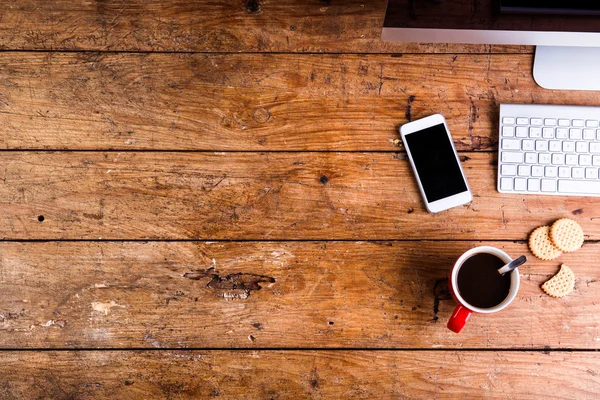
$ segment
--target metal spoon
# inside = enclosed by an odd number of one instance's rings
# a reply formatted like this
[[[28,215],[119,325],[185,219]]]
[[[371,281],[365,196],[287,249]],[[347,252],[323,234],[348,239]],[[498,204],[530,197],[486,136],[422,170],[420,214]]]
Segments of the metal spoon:
[[[519,257],[508,263],[499,269],[498,270],[498,271],[500,275],[504,275],[506,273],[511,271],[525,263],[527,259],[525,255],[523,255]]]

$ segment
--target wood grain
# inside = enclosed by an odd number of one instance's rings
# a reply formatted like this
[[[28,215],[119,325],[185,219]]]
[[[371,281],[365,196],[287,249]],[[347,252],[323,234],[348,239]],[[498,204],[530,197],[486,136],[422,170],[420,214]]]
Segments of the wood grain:
[[[600,272],[592,261],[600,249],[600,243],[586,244],[580,251],[564,255],[557,261],[543,262],[532,257],[524,243],[500,242],[408,242],[150,242],[146,243],[100,242],[0,243],[0,276],[3,295],[0,299],[0,341],[2,348],[118,348],[141,347],[170,348],[429,348],[518,348],[522,349],[559,348],[600,349]],[[459,336],[445,327],[455,305],[448,292],[447,276],[454,262],[464,251],[481,244],[496,246],[513,256],[527,254],[530,260],[521,270],[521,286],[517,299],[506,309],[494,315],[474,315]],[[542,293],[540,285],[556,273],[561,261],[572,267],[577,277],[575,291],[561,301]]]
[[[53,398],[57,399],[138,398],[194,399],[198,398],[251,399],[303,399],[307,398],[368,399],[458,398],[472,399],[595,399],[600,388],[597,353],[542,352],[441,352],[287,351],[112,351],[108,352],[87,351],[83,352],[5,352],[0,366],[0,393],[6,398]]]
[[[3,13],[0,23],[0,49],[47,50],[174,51],[219,52],[330,52],[466,52],[532,52],[531,46],[516,46],[403,44],[384,42],[380,39],[387,0],[366,1],[347,0],[333,2],[312,0],[299,3],[292,0],[273,1],[261,0],[194,2],[180,0],[166,2],[158,0],[104,0],[100,1],[60,0],[49,2],[42,0],[2,0]]]
[[[398,150],[398,127],[405,122],[435,113],[445,114],[459,150],[494,150],[498,139],[498,107],[500,103],[544,103],[600,105],[600,94],[596,92],[554,92],[537,87],[532,78],[531,55],[406,55],[399,57],[384,55],[257,55],[57,53],[6,53],[0,59],[0,125],[4,127],[0,140],[0,148],[10,149],[101,150],[286,150]]]
[[[463,158],[467,177],[475,197],[472,204],[437,214],[428,214],[424,208],[411,169],[404,155],[389,153],[253,153],[87,152],[83,153],[8,152],[1,155],[0,201],[4,205],[0,214],[0,238],[15,240],[46,239],[257,239],[317,239],[322,240],[415,239],[524,240],[532,229],[560,217],[570,216],[582,223],[587,239],[600,240],[600,227],[596,222],[600,209],[597,200],[589,197],[520,196],[499,194],[496,189],[496,155],[486,153],[473,153]]]
[[[600,388],[597,352],[600,348],[600,277],[594,262],[600,249],[599,207],[594,199],[501,195],[495,190],[498,105],[502,103],[542,103],[600,105],[600,92],[553,92],[536,87],[531,75],[532,47],[381,42],[379,38],[387,1],[247,0],[241,1],[77,0],[0,0],[0,251],[0,398],[317,398],[577,398],[596,398]],[[398,127],[405,122],[438,112],[446,115],[475,196],[473,204],[436,215],[426,214],[398,139]],[[531,261],[521,268],[521,288],[515,302],[497,315],[475,315],[459,336],[444,328],[454,306],[445,281],[452,263],[464,250],[483,244],[496,246],[515,256],[526,253]],[[523,240],[534,227],[569,215],[584,227],[587,241],[582,249],[551,262],[535,261]],[[577,277],[575,291],[563,300],[550,299],[539,286],[557,271],[560,261],[570,265]]]

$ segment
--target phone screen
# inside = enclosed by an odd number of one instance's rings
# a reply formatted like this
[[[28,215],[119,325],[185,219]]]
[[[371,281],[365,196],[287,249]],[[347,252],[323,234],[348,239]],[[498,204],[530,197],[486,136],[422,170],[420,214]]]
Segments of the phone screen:
[[[426,197],[429,203],[464,192],[468,190],[464,180],[449,137],[443,123],[406,135],[405,137]]]

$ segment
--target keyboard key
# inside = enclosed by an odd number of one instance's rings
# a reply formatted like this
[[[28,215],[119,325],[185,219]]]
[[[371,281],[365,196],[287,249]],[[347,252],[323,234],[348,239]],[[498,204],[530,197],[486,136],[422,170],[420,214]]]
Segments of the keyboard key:
[[[575,119],[572,121],[572,125],[575,127],[583,127],[585,124],[584,120],[579,119]]]
[[[514,137],[515,133],[514,127],[510,126],[503,126],[502,131],[502,136],[505,137]]]
[[[548,151],[548,141],[541,140],[537,140],[535,143],[535,147],[536,151],[543,152]]]
[[[596,168],[586,168],[585,171],[585,178],[588,179],[598,179],[598,169]]]
[[[570,178],[571,176],[571,168],[569,167],[559,167],[559,169],[558,174],[559,178]]]
[[[558,124],[560,126],[570,126],[570,120],[568,119],[559,119]]]
[[[600,181],[580,181],[558,180],[558,191],[561,193],[569,193],[578,194],[582,193],[587,194],[600,194]]]
[[[514,190],[521,191],[525,191],[527,188],[527,180],[523,178],[515,178],[514,181]]]
[[[560,141],[550,141],[549,144],[549,150],[552,152],[558,152],[562,150],[562,142]]]
[[[553,178],[557,177],[558,173],[558,167],[554,166],[548,166],[546,167],[545,168],[545,176],[549,178]]]
[[[521,176],[530,176],[531,174],[531,166],[527,165],[519,165],[518,168],[518,175]]]
[[[517,166],[515,165],[509,164],[507,165],[502,165],[501,168],[501,175],[506,176],[515,176],[517,173]]]
[[[586,140],[594,140],[595,138],[595,130],[591,129],[584,129],[583,132],[583,138]]]
[[[534,164],[538,162],[538,158],[537,153],[526,153],[525,156],[525,163],[530,164]]]
[[[538,179],[530,179],[532,178],[528,179],[528,191],[533,192],[538,192],[540,189],[540,180]]]
[[[542,129],[542,134],[543,138],[549,139],[554,138],[554,128],[548,128],[546,127]]]
[[[520,117],[516,119],[517,126],[518,125],[528,125],[529,123],[529,118]]]
[[[520,150],[521,146],[520,140],[512,139],[502,139],[502,149],[505,150]]]
[[[556,153],[552,154],[552,164],[555,165],[563,165],[565,162],[565,154],[561,153]]]
[[[564,143],[563,141],[562,150],[564,152],[574,152],[575,148],[575,143],[570,141],[565,141]]]
[[[551,162],[551,155],[548,153],[540,153],[538,158],[538,162],[541,164],[550,164]]]
[[[598,121],[596,120],[587,120],[586,123],[586,127],[589,127],[594,128],[598,127]]]
[[[566,157],[565,163],[568,165],[577,165],[578,163],[578,156],[575,154],[567,154]]]
[[[592,165],[596,166],[600,166],[600,156],[596,155],[594,155],[592,159],[593,161],[592,160]]]
[[[581,142],[576,142],[576,152],[579,153],[588,153],[589,149],[588,142],[584,142],[580,141]]]
[[[523,138],[528,136],[528,129],[527,127],[519,126],[516,129],[516,136],[519,137]]]
[[[510,191],[513,189],[513,179],[511,178],[501,178],[500,181],[501,185],[501,190]]]
[[[583,179],[584,177],[584,168],[577,167],[573,167],[575,168],[572,168],[572,177],[576,179]]]
[[[513,117],[503,117],[502,122],[503,124],[507,124],[514,125],[515,123],[515,118]]]
[[[532,140],[523,140],[522,143],[522,149],[525,151],[533,151],[535,148],[535,142]],[[510,150],[512,150],[511,148]]]
[[[540,138],[542,134],[542,128],[536,127],[531,127],[529,131],[529,137],[532,138]]]
[[[590,153],[600,153],[600,143],[598,142],[594,142],[590,143]]]
[[[543,119],[541,118],[531,118],[530,120],[530,124],[535,126],[539,126],[543,125]]]
[[[542,177],[544,174],[544,167],[537,165],[533,166],[532,167],[531,172],[531,176],[536,177]]]
[[[501,159],[502,163],[523,163],[523,153],[518,153],[512,152],[502,151]],[[537,156],[535,161],[532,162],[537,162]]]
[[[592,157],[591,155],[583,154],[579,156],[579,165],[584,166],[590,166],[592,163]]]
[[[600,142],[600,129],[596,130],[596,140],[599,140]]]
[[[556,131],[556,138],[559,139],[567,139],[568,137],[568,129],[564,128],[557,128]]]
[[[572,140],[577,140],[582,138],[582,130],[580,129],[573,128],[569,130],[569,138]]]
[[[557,184],[556,180],[550,179],[542,179],[541,182],[541,191],[544,192],[555,192]]]
[[[557,124],[557,120],[552,118],[546,118],[544,121],[544,125],[549,126],[556,126]]]

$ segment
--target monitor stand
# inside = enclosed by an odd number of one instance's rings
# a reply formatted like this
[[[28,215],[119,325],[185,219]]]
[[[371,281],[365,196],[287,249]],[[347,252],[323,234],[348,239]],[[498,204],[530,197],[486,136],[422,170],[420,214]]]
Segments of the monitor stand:
[[[542,87],[548,89],[577,90],[600,90],[600,47],[538,46],[536,47],[533,71],[533,76],[536,82]]]

